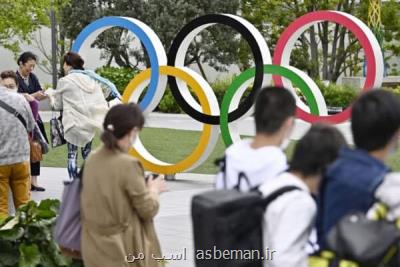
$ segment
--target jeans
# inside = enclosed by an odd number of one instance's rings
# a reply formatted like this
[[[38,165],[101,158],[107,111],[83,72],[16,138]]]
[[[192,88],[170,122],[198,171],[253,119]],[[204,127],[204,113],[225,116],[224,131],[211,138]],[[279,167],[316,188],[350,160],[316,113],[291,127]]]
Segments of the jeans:
[[[77,168],[78,162],[78,148],[77,146],[70,143],[67,143],[68,153],[68,171],[69,177],[70,179],[74,179],[78,177],[78,166]],[[92,143],[92,141],[91,141],[84,146],[86,147],[82,147],[81,150],[82,157],[85,161],[91,151]]]

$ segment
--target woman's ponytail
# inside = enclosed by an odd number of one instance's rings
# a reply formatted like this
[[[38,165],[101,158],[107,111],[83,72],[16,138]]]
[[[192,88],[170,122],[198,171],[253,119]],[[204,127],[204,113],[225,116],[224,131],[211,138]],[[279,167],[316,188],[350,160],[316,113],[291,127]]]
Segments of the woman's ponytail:
[[[118,140],[111,131],[107,129],[108,130],[104,130],[100,137],[102,142],[104,143],[105,147],[111,150],[115,150],[119,148],[118,145]]]

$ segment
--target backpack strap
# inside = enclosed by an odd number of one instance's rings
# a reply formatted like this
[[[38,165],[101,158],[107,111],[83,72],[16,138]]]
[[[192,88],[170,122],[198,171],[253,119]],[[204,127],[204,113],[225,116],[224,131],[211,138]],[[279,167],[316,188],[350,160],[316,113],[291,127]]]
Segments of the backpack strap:
[[[242,180],[246,181],[246,184],[247,182],[249,189],[250,187],[250,192],[252,189],[250,181],[247,176],[244,172],[239,172],[238,174],[238,178],[237,185],[234,186],[234,189],[239,190],[240,190],[240,187]]]
[[[261,205],[266,209],[272,202],[285,193],[296,190],[302,190],[302,189],[296,186],[285,186],[278,189],[268,196],[261,201]]]
[[[226,156],[225,154],[222,158],[216,159],[214,163],[219,167],[219,170],[222,174],[223,181],[224,187],[224,189],[227,189],[227,183],[226,166]]]

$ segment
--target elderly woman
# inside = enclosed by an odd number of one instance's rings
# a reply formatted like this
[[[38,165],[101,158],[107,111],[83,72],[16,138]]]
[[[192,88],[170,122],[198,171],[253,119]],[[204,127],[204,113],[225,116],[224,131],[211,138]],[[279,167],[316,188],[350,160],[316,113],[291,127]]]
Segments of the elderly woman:
[[[156,179],[152,178],[145,180],[143,169],[140,163],[128,153],[144,123],[144,119],[141,111],[136,104],[121,104],[111,108],[106,116],[103,126],[104,131],[101,137],[103,144],[100,148],[91,154],[85,163],[81,196],[82,234],[82,254],[85,266],[89,267],[96,266],[122,266],[155,267],[163,265],[154,259],[161,256],[160,246],[153,225],[153,220],[159,209],[158,195],[165,190],[165,181],[160,177]],[[132,256],[141,258],[128,265]]]
[[[25,98],[32,104],[34,99],[41,101],[47,98],[41,86],[37,77],[33,72],[35,68],[37,60],[37,56],[31,52],[27,51],[22,53],[19,57],[17,61],[19,67],[16,73],[17,83],[18,92],[24,94]],[[43,187],[38,186],[37,181],[37,177],[40,176],[40,162],[31,162],[31,191],[46,191]],[[43,122],[39,115],[36,120],[39,128],[46,141],[48,141]]]
[[[86,159],[91,150],[92,142],[97,130],[101,131],[101,125],[108,108],[101,86],[96,80],[85,74],[80,72],[74,72],[74,70],[84,70],[84,60],[77,54],[69,51],[64,57],[64,63],[63,68],[66,76],[59,80],[56,90],[48,89],[46,92],[50,98],[50,102],[54,110],[63,110],[63,115],[62,122],[64,129],[64,137],[67,142],[68,152],[68,172],[71,179],[77,178],[78,173],[77,168],[78,152],[78,148],[81,148],[82,158]]]
[[[10,70],[11,71],[4,71],[0,74],[1,80],[1,84],[5,87],[11,92],[17,93],[19,82],[18,76],[15,72]],[[23,93],[23,95],[28,102],[30,106],[33,116],[39,131],[42,133],[43,138],[47,141],[45,135],[41,132],[44,131],[40,125],[41,121],[39,115],[39,102],[31,95],[27,93]],[[40,173],[40,161],[36,162],[30,162],[31,175],[30,184],[31,182],[30,191],[46,191],[43,187],[38,186],[37,181],[37,177]]]

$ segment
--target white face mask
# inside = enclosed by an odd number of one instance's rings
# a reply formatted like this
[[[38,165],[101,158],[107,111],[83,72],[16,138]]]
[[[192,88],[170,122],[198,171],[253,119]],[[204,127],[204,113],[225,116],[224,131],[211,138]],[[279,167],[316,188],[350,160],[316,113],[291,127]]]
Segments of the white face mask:
[[[282,142],[280,147],[282,150],[286,150],[290,143],[290,139],[289,138],[285,138]]]
[[[17,93],[17,89],[11,89],[7,88],[7,91],[13,93]]]
[[[131,147],[135,144],[138,132],[136,131],[134,131],[131,138]]]
[[[136,138],[135,134],[131,139],[131,147],[135,144]]]
[[[288,130],[285,137],[282,142],[280,146],[280,147],[282,150],[286,150],[290,143],[291,142],[290,137],[294,127],[294,125],[292,125]]]

